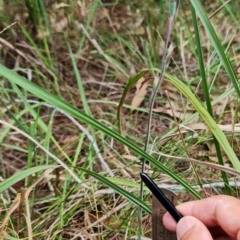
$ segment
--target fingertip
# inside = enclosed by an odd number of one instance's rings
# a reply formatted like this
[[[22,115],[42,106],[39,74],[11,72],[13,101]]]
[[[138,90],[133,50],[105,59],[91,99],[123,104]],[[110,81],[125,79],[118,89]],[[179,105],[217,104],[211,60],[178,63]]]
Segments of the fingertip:
[[[170,231],[174,231],[175,233],[177,224],[176,222],[171,215],[167,212],[167,213],[164,214],[163,219],[163,223],[166,228]]]
[[[197,240],[203,240],[201,239],[208,240],[212,240],[212,237],[206,226],[196,218],[191,216],[184,216],[178,223],[176,229],[177,235],[177,239],[182,240],[188,240],[192,239]]]

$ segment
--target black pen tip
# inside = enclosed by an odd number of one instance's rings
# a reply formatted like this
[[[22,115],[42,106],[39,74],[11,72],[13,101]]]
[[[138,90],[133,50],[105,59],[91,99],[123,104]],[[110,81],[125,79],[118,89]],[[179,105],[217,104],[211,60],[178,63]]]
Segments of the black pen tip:
[[[142,172],[139,173],[139,174],[142,180],[144,178],[145,174]]]

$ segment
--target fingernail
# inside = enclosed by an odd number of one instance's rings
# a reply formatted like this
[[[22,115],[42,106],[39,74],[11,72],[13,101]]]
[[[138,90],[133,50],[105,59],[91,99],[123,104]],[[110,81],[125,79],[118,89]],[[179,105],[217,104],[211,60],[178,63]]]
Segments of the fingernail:
[[[195,218],[194,218],[190,216],[186,216],[181,219],[180,220],[177,225],[177,239],[180,240],[185,233],[195,225]]]

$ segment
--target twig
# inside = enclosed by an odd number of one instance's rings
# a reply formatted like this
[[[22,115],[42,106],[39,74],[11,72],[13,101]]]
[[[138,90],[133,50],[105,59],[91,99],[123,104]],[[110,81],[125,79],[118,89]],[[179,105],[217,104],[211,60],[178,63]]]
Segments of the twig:
[[[177,0],[176,2],[172,0],[170,0],[169,3],[170,11],[170,15],[168,21],[168,26],[165,45],[163,54],[162,59],[161,68],[161,72],[157,74],[154,80],[154,84],[157,83],[156,87],[153,85],[153,90],[150,102],[148,117],[148,123],[147,130],[144,147],[144,151],[146,152],[148,147],[149,142],[151,125],[153,108],[154,104],[157,94],[162,82],[165,70],[168,64],[167,59],[168,61],[168,47],[172,30],[175,17],[178,9],[179,3],[181,1]],[[142,210],[139,206],[138,213],[138,236],[139,240],[141,238],[142,228]],[[143,183],[141,180],[140,189],[140,199],[143,200]],[[143,159],[142,166],[142,172],[146,171],[145,170],[145,166],[147,160]]]
[[[240,172],[239,171],[234,169],[230,167],[229,167],[214,163],[201,161],[193,158],[189,158],[183,157],[174,156],[166,154],[154,152],[155,154],[159,154],[161,156],[169,158],[175,161],[184,161],[197,164],[202,165],[216,169],[220,170],[233,175],[240,176]],[[198,183],[200,187],[203,184],[199,183]]]
[[[167,188],[167,189],[179,192],[185,190],[185,188],[183,186],[179,185],[164,184],[162,185],[157,185],[161,188]],[[214,182],[212,183],[208,183],[201,185],[205,188],[224,188],[225,186],[223,182]],[[240,181],[229,181],[229,187],[240,187]],[[200,189],[202,188],[198,185],[192,185],[190,186],[194,189]]]

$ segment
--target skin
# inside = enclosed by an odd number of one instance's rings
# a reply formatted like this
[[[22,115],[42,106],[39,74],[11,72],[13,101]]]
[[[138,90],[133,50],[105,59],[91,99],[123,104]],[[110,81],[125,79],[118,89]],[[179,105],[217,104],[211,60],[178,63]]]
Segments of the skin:
[[[166,213],[163,218],[163,222],[165,226],[168,230],[177,232],[177,236],[179,240],[219,240],[226,240],[233,239],[240,240],[240,200],[236,198],[228,196],[222,195],[218,195],[201,200],[193,201],[182,204],[176,207],[184,217],[177,224],[170,214]]]

